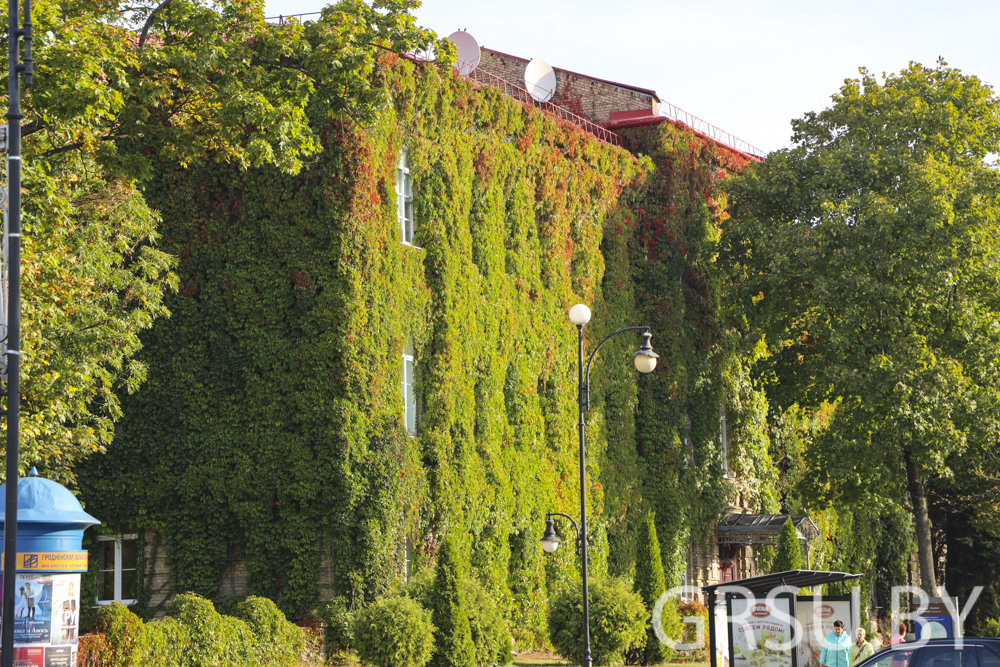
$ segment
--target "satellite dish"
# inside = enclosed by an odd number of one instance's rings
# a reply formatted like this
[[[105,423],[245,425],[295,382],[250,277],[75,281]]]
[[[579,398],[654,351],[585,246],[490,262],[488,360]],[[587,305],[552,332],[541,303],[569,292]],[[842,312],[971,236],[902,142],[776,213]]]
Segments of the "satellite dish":
[[[552,67],[542,59],[534,59],[526,66],[524,74],[525,88],[537,101],[549,101],[553,96],[557,87],[556,75]]]
[[[477,41],[471,34],[464,31],[457,31],[448,36],[448,39],[454,43],[457,49],[457,56],[458,60],[453,67],[462,74],[467,75],[471,74],[472,70],[480,64],[481,56],[481,52],[480,47]]]

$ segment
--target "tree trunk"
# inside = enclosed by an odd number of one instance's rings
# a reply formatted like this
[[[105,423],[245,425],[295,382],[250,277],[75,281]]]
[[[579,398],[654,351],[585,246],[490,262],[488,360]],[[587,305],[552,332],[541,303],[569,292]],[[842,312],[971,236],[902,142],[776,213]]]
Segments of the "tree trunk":
[[[921,586],[928,595],[934,597],[939,596],[936,580],[930,522],[926,498],[916,463],[910,457],[908,453],[904,453],[908,485],[914,514],[921,582]]]

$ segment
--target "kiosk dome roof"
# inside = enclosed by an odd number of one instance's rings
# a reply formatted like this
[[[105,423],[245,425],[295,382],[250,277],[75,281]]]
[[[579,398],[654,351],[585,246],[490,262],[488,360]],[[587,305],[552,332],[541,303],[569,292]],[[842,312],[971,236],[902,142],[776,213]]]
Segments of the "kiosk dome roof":
[[[53,481],[36,476],[18,479],[18,523],[38,523],[83,524],[81,528],[91,525],[99,525],[100,521],[85,512],[77,498],[65,487]],[[0,525],[4,523],[6,504],[6,483],[0,486]]]

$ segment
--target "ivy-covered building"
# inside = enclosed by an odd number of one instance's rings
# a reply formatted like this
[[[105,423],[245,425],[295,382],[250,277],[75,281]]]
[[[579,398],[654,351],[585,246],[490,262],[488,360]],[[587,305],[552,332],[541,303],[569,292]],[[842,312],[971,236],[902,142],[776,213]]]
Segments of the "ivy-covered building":
[[[727,175],[755,159],[657,113],[658,96],[631,95],[602,121],[606,140],[476,77],[438,70],[431,64],[386,55],[372,84],[386,89],[390,102],[372,123],[320,120],[325,151],[297,176],[208,165],[181,168],[163,164],[151,200],[163,214],[162,247],[180,258],[181,290],[169,300],[172,314],[147,334],[142,354],[151,369],[146,384],[123,404],[125,415],[107,455],[93,457],[79,476],[88,511],[104,520],[106,534],[92,540],[100,600],[126,599],[152,612],[178,591],[194,591],[213,598],[250,593],[274,598],[293,618],[309,612],[323,598],[371,599],[433,561],[441,535],[458,535],[464,558],[502,607],[524,642],[544,631],[547,596],[577,571],[572,549],[546,556],[538,544],[546,511],[577,513],[575,330],[565,315],[574,302],[592,306],[588,345],[621,326],[649,324],[660,362],[653,375],[637,377],[628,358],[635,341],[621,336],[604,347],[594,367],[588,445],[593,568],[623,576],[633,570],[636,527],[646,511],[655,510],[666,571],[673,582],[708,583],[721,575],[701,562],[718,549],[716,528],[730,512],[776,511],[775,472],[768,455],[764,401],[744,372],[751,346],[728,327],[719,302],[722,279],[713,267]],[[577,92],[562,90],[562,98],[587,108]]]

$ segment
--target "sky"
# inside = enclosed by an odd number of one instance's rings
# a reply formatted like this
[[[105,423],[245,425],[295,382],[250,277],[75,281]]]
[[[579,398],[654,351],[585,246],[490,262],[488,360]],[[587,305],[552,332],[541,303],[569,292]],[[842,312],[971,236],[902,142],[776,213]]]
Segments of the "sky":
[[[465,28],[484,47],[531,59],[540,57],[554,67],[657,91],[660,98],[768,152],[790,145],[791,120],[827,107],[846,78],[857,78],[859,66],[877,74],[900,71],[912,61],[931,66],[940,58],[1000,90],[1000,0],[903,1],[899,0],[628,0],[615,4],[584,0],[427,0],[414,12],[419,23],[443,36]],[[266,0],[267,16],[315,13],[328,3],[324,0]]]

